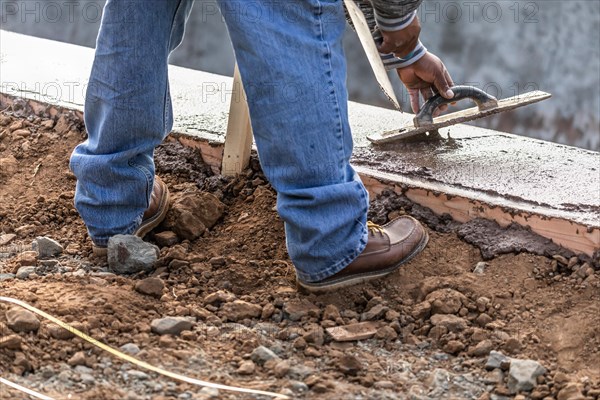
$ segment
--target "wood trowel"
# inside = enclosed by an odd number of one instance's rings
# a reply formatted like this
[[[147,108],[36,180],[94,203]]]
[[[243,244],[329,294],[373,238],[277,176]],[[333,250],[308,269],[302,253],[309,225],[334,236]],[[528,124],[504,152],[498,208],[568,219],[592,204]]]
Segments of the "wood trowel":
[[[452,88],[456,96],[450,101],[438,94],[429,99],[414,118],[414,124],[405,126],[399,129],[367,136],[368,140],[376,144],[382,144],[410,138],[414,141],[425,140],[433,136],[437,136],[437,130],[449,126],[474,120],[510,110],[545,100],[551,97],[551,94],[540,91],[534,91],[498,101],[496,98],[477,88],[468,86],[456,86]],[[361,42],[379,85],[388,98],[398,110],[402,112],[401,105],[394,93],[393,88],[363,13],[353,0],[343,0],[351,18],[357,34]],[[434,113],[440,106],[462,100],[463,99],[471,99],[478,105],[475,107],[434,118]],[[435,135],[427,136],[428,131]]]
[[[468,86],[452,86],[455,96],[451,101],[438,94],[427,101],[415,117],[412,125],[407,125],[400,129],[367,136],[368,140],[376,144],[383,144],[411,138],[413,142],[427,138],[427,132],[433,133],[442,128],[482,118],[545,100],[551,97],[551,94],[540,91],[534,91],[498,101],[496,98],[477,88]],[[473,100],[478,106],[464,110],[434,118],[434,113],[440,106],[468,98]]]

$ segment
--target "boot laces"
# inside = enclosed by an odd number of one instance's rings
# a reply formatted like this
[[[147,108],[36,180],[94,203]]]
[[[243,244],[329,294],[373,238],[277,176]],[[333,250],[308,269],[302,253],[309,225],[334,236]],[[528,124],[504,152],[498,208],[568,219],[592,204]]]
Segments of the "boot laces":
[[[382,237],[384,233],[384,230],[380,225],[376,224],[371,221],[368,221],[367,223],[367,227],[369,231],[370,234],[374,236],[376,234],[374,233],[379,233]]]

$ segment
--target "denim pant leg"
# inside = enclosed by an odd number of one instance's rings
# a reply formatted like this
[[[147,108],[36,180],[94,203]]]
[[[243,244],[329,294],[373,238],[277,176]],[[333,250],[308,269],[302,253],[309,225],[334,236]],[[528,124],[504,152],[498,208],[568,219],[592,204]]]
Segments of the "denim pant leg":
[[[285,223],[288,250],[300,279],[309,282],[321,280],[339,272],[361,253],[367,242],[366,218],[368,207],[368,194],[358,176],[349,163],[353,145],[347,112],[346,65],[341,39],[346,26],[342,0],[317,0],[285,1],[257,0],[250,2],[239,0],[219,0],[221,11],[227,23],[248,98],[254,134],[264,172],[278,193],[278,211]]]
[[[105,246],[112,235],[132,233],[140,225],[144,210],[148,207],[154,178],[153,150],[172,128],[172,110],[169,93],[167,63],[169,54],[182,41],[185,23],[193,2],[188,0],[109,0],[105,6],[96,48],[95,56],[85,102],[85,121],[89,138],[75,149],[71,157],[71,168],[78,180],[76,189],[75,204],[88,229],[89,234],[96,245]]]

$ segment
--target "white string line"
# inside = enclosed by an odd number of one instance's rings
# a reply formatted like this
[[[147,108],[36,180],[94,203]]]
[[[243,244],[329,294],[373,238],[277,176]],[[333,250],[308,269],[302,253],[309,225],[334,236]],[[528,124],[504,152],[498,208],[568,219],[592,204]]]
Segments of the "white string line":
[[[152,365],[121,352],[93,338],[69,325],[55,317],[24,302],[10,297],[4,297],[0,296],[0,302],[5,302],[15,304],[28,310],[56,324],[95,346],[115,356],[140,367],[177,380],[192,384],[197,386],[208,387],[230,391],[253,394],[258,394],[283,399],[289,399],[289,397],[283,394],[259,390],[214,383],[193,378],[163,369]]]
[[[0,384],[4,384],[29,395],[42,400],[54,400],[54,399],[45,395],[39,393],[32,390],[0,377]]]

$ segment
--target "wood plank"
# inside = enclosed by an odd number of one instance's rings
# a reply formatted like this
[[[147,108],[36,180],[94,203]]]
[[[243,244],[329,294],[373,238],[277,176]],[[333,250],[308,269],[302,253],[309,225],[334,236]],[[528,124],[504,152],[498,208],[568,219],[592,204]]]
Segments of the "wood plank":
[[[222,168],[222,174],[228,176],[239,174],[248,166],[252,144],[252,131],[249,111],[245,92],[242,83],[241,76],[238,67],[236,63],[234,74],[233,89],[227,131],[225,141]]]

